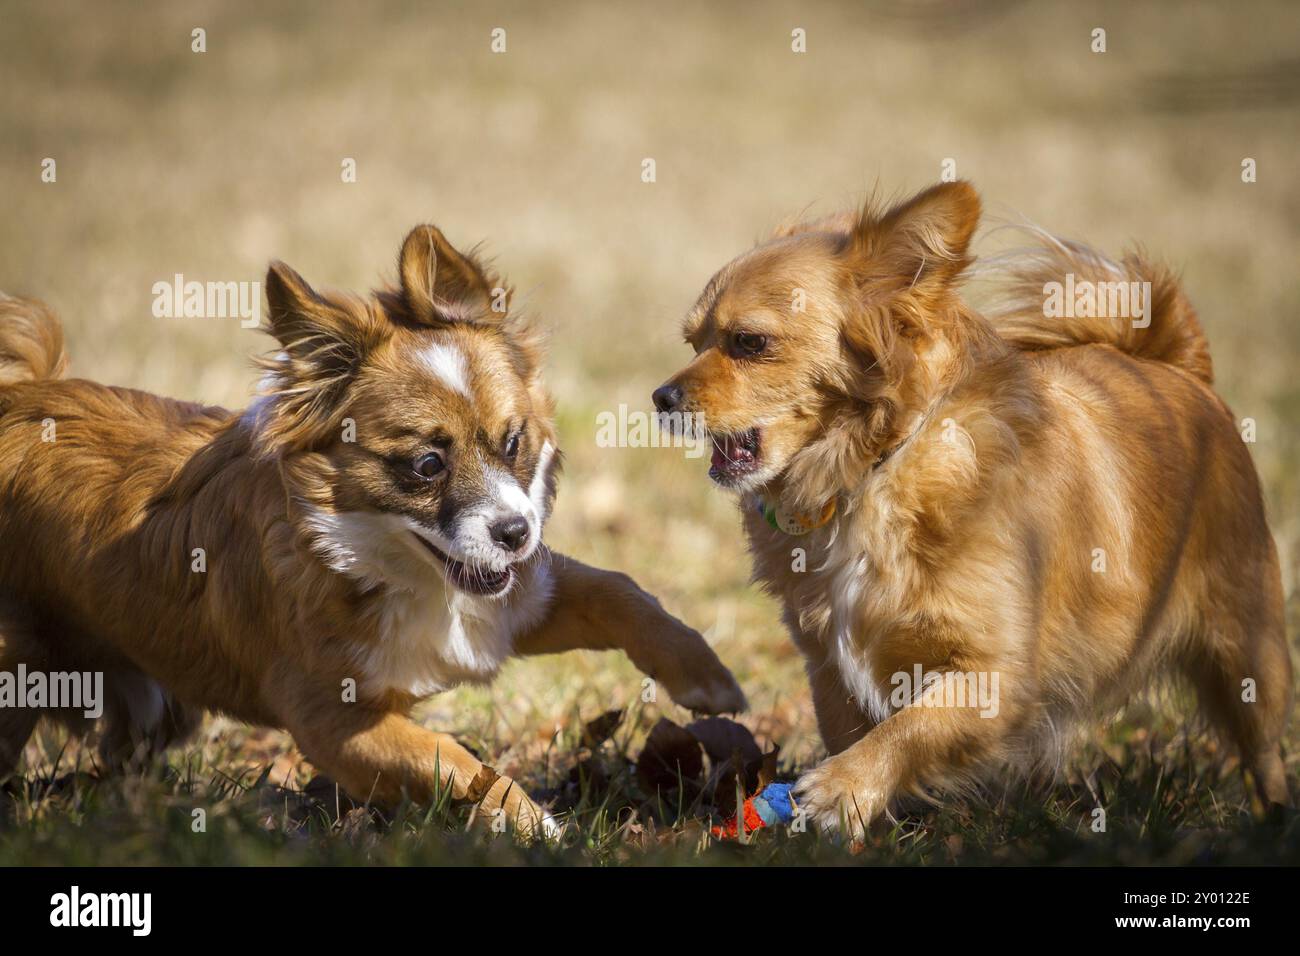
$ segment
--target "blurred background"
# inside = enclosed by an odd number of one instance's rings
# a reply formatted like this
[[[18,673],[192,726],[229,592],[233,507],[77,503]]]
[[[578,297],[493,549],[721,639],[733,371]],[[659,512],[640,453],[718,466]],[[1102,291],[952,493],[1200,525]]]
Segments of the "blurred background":
[[[432,220],[459,246],[481,243],[551,333],[550,380],[559,402],[567,466],[549,536],[552,547],[629,572],[713,641],[751,695],[750,725],[804,761],[819,749],[800,663],[779,625],[776,606],[747,584],[748,564],[732,503],[706,481],[707,463],[674,450],[596,448],[596,414],[624,404],[648,411],[650,390],[688,357],[677,324],[712,272],[787,216],[857,205],[873,187],[898,197],[938,180],[945,159],[981,189],[991,216],[1024,217],[1114,252],[1135,241],[1179,267],[1211,339],[1220,388],[1238,415],[1258,422],[1254,455],[1263,476],[1294,610],[1300,538],[1297,226],[1299,222],[1300,10],[1293,2],[1028,4],[1015,1],[780,4],[755,0],[733,4],[487,3],[4,3],[0,42],[0,179],[7,227],[0,236],[0,289],[46,299],[66,322],[74,374],[234,408],[247,402],[256,378],[249,361],[270,342],[233,319],[154,319],[155,281],[260,281],[270,258],[283,258],[316,284],[362,290],[392,277],[398,244],[413,223]],[[532,759],[557,726],[636,701],[639,676],[613,654],[512,663],[494,688],[462,690],[429,703],[424,720],[489,742],[503,768]],[[57,160],[57,182],[41,181],[43,159]],[[493,29],[505,30],[505,53],[491,52]],[[1244,159],[1256,161],[1257,182],[1242,182]],[[792,52],[793,30],[805,30],[806,53]],[[343,182],[343,160],[356,160],[356,182]],[[205,30],[206,53],[192,51],[194,29]],[[656,182],[642,182],[645,158],[655,160]],[[1105,29],[1105,53],[1093,52],[1095,28]]]

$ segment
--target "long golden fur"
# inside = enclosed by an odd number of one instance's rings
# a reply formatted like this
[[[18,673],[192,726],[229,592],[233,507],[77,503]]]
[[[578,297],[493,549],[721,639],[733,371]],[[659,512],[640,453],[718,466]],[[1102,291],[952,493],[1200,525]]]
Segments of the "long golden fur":
[[[1290,802],[1279,746],[1293,697],[1279,568],[1254,467],[1231,412],[1213,390],[1208,348],[1191,307],[1168,272],[1135,255],[1117,264],[1086,248],[1040,235],[1036,248],[1002,263],[1003,304],[990,316],[978,314],[959,294],[981,208],[975,189],[959,182],[935,186],[896,206],[789,225],[715,274],[685,323],[695,359],[655,393],[660,410],[703,414],[715,443],[712,477],[739,494],[757,580],[782,601],[785,622],[806,660],[818,721],[830,757],[800,780],[797,798],[823,827],[863,826],[907,794],[929,794],[1040,755],[1061,730],[1122,705],[1163,673],[1181,674],[1197,689],[1202,711],[1240,751],[1264,800]],[[1046,318],[1046,284],[1077,280],[1150,282],[1149,311],[1139,317]],[[996,707],[980,709],[945,694],[945,681],[977,677],[998,688]]]
[[[626,577],[553,554],[540,542],[559,460],[550,398],[542,384],[536,334],[509,307],[509,291],[472,256],[460,253],[431,225],[410,233],[399,261],[400,284],[367,297],[316,292],[290,267],[275,262],[267,275],[268,328],[281,350],[265,362],[264,394],[243,413],[60,377],[66,363],[59,324],[38,302],[0,299],[0,670],[104,671],[109,698],[100,751],[113,765],[168,745],[210,710],[289,730],[309,759],[358,798],[393,804],[404,793],[420,801],[446,789],[530,830],[547,817],[513,782],[492,772],[448,735],[423,728],[406,716],[416,701],[465,681],[488,681],[507,656],[582,648],[620,648],[686,707],[729,712],[745,705],[738,686],[702,640]],[[0,776],[11,770],[42,712],[0,709]]]

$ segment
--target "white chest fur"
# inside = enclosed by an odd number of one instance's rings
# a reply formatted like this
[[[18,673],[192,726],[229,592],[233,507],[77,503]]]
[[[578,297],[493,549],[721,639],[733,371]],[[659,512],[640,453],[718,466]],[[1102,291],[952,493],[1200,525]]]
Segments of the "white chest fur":
[[[465,682],[483,682],[492,678],[513,650],[514,635],[540,621],[549,607],[554,587],[546,557],[518,565],[518,581],[503,599],[469,595],[447,584],[400,518],[391,515],[354,512],[333,514],[317,511],[308,516],[314,532],[313,547],[329,567],[366,585],[384,589],[370,610],[373,632],[367,640],[356,640],[354,652],[359,690],[368,696],[394,690],[422,698]]]
[[[761,520],[750,525],[754,542],[761,547],[760,574],[781,592],[789,620],[802,622],[803,640],[819,644],[827,666],[836,668],[844,686],[865,712],[878,722],[890,714],[890,683],[878,679],[874,652],[880,637],[905,619],[910,591],[917,587],[917,568],[907,548],[910,529],[889,495],[887,481],[869,481],[855,507],[838,513],[827,526],[797,538],[767,527]],[[797,561],[796,549],[803,549],[803,561]]]
[[[379,611],[380,637],[376,643],[358,647],[357,660],[363,676],[362,689],[372,693],[393,689],[423,698],[465,682],[483,682],[492,678],[513,651],[514,635],[538,621],[545,614],[553,588],[547,565],[543,564],[527,569],[505,600],[494,600],[467,595],[440,582],[422,590],[390,592]]]

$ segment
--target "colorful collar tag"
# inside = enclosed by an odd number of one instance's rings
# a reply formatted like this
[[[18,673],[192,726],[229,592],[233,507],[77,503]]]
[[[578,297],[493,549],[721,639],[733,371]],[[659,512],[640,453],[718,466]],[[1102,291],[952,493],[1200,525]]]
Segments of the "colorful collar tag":
[[[830,500],[822,509],[819,516],[809,512],[795,512],[790,510],[781,502],[773,506],[760,498],[757,503],[757,511],[773,529],[795,536],[804,535],[827,524],[837,511],[834,499]]]

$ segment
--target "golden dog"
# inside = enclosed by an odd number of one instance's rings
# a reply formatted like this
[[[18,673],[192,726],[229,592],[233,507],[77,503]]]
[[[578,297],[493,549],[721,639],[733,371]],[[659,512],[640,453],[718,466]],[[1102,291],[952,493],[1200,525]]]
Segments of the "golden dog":
[[[1085,247],[1047,238],[1004,268],[1007,302],[994,316],[981,316],[958,295],[981,205],[974,188],[961,182],[937,185],[884,212],[871,208],[787,227],[716,273],[684,324],[696,358],[654,394],[660,411],[702,414],[715,444],[710,476],[739,494],[757,578],[783,605],[785,622],[806,660],[819,727],[831,756],[798,782],[799,803],[824,827],[863,826],[904,795],[969,782],[994,767],[1042,758],[1063,727],[1121,706],[1162,672],[1181,673],[1195,686],[1204,712],[1239,750],[1265,801],[1289,803],[1279,744],[1293,697],[1279,567],[1254,467],[1231,412],[1213,390],[1209,350],[1191,307],[1168,272],[1135,256],[1115,264]],[[1133,316],[1102,315],[1123,291]]]

